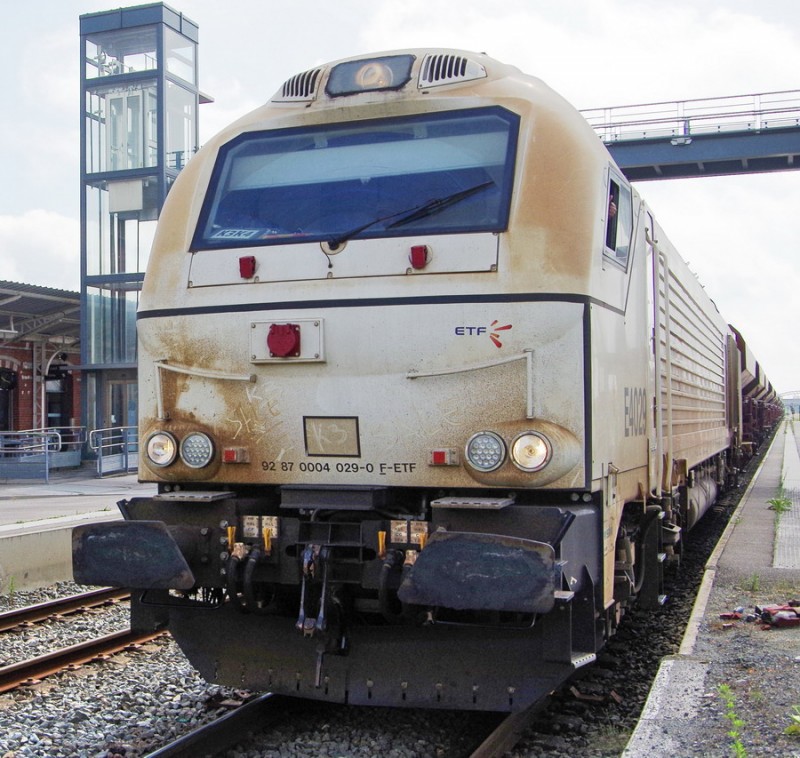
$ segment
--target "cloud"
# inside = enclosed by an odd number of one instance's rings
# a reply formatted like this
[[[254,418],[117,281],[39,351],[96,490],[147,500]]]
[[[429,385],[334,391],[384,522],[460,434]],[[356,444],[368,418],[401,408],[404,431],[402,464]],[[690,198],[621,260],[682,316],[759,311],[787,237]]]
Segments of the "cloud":
[[[26,106],[42,112],[57,110],[74,112],[79,100],[80,76],[76,51],[78,47],[77,29],[73,27],[61,27],[45,33],[29,37],[30,41],[23,50],[21,64],[17,70],[21,86],[19,90]],[[52,123],[44,124],[52,129]],[[77,115],[73,120],[77,121]]]
[[[31,35],[21,35],[14,43],[21,48],[11,57],[18,61],[7,97],[9,109],[0,123],[0,140],[6,179],[0,189],[0,209],[6,212],[21,213],[33,206],[45,206],[57,212],[78,214],[79,192],[79,83],[77,28],[62,26],[52,31]]]
[[[407,46],[449,46],[483,52],[542,79],[579,108],[734,94],[796,87],[794,73],[800,65],[800,48],[795,34],[781,17],[769,21],[761,17],[760,10],[736,11],[713,4],[706,6],[687,0],[664,3],[618,0],[563,0],[557,4],[514,0],[493,6],[468,0],[455,5],[448,0],[407,0],[403,3],[383,3],[360,30],[359,41],[368,51]],[[756,50],[781,50],[781,56],[756,54]]]
[[[725,319],[740,329],[769,378],[780,392],[794,389],[800,375],[800,351],[787,349],[788,325],[800,322],[800,302],[797,293],[800,271],[794,220],[800,203],[800,184],[794,172],[733,177],[714,177],[675,181],[643,182],[637,186],[672,243],[697,276]]]
[[[200,105],[199,116],[200,143],[201,147],[211,137],[237,119],[264,104],[273,93],[255,93],[250,91],[237,75],[227,76],[211,75],[202,82],[201,90],[214,98],[214,102]],[[259,95],[263,95],[263,99],[259,99]]]
[[[2,278],[10,281],[76,291],[80,285],[80,225],[78,219],[41,209],[35,209],[16,216],[0,214],[0,258],[2,262]]]

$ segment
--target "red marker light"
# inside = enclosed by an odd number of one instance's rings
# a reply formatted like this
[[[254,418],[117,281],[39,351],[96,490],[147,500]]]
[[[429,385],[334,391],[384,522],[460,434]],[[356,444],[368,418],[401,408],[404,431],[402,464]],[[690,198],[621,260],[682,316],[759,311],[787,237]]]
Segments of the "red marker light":
[[[239,268],[240,276],[245,279],[249,279],[254,276],[256,268],[256,260],[255,256],[243,256],[239,258]]]
[[[425,268],[425,267],[429,261],[429,250],[427,245],[415,245],[411,247],[410,260],[412,267],[417,270]]]
[[[446,448],[442,449],[434,449],[429,452],[429,465],[434,466],[455,466],[459,465],[459,459],[457,451],[452,448]]]
[[[239,447],[230,447],[228,448],[224,448],[222,452],[222,462],[228,464],[241,463],[245,463],[249,462],[249,456],[247,448]]]

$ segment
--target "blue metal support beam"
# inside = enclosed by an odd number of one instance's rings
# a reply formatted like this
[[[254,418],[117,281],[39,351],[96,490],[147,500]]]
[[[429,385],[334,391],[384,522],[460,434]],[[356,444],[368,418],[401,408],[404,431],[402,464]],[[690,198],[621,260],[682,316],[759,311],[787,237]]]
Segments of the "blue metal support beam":
[[[790,170],[800,168],[800,127],[757,132],[707,134],[684,138],[663,138],[634,141],[620,141],[606,145],[627,178],[632,181],[724,175]]]
[[[634,181],[782,171],[800,168],[800,90],[696,100],[656,103],[589,110],[583,112],[626,176]]]

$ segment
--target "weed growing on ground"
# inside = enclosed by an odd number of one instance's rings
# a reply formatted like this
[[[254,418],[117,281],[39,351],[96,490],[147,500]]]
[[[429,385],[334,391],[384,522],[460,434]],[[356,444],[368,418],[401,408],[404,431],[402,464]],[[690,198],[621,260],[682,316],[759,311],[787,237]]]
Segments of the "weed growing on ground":
[[[777,545],[779,531],[781,518],[783,514],[791,510],[792,506],[792,500],[786,496],[783,484],[783,479],[781,479],[776,496],[767,500],[768,508],[775,511],[774,530],[774,537],[775,545]]]
[[[754,572],[745,581],[742,588],[745,592],[754,593],[758,593],[760,589],[760,575]]]
[[[749,695],[750,700],[755,703],[762,703],[765,701],[766,697],[762,691],[758,688],[754,688],[750,690]]]
[[[10,575],[7,579],[7,583],[6,592],[9,598],[13,600],[16,590],[16,580],[14,575]],[[2,592],[2,578],[0,578],[0,592]]]
[[[601,728],[597,740],[596,749],[616,753],[623,751],[631,736],[630,731],[613,724],[608,724]]]
[[[769,505],[768,507],[776,512],[776,519],[780,517],[784,513],[788,512],[792,507],[792,503],[791,499],[782,494],[778,496],[768,499],[767,502]]]
[[[745,726],[745,722],[740,718],[736,712],[736,706],[734,694],[729,685],[722,684],[718,686],[718,691],[723,700],[725,707],[725,713],[724,717],[730,722],[731,726],[727,733],[732,740],[731,745],[734,755],[738,758],[746,758],[747,754],[744,746],[741,741],[741,729]]]
[[[789,715],[793,723],[784,730],[784,734],[795,736],[800,736],[800,706],[795,705],[791,707],[795,713]]]

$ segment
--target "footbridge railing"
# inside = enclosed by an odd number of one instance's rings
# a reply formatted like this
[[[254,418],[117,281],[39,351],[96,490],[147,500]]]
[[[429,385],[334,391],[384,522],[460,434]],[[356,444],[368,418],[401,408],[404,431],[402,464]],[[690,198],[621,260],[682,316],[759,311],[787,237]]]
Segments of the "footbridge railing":
[[[617,106],[582,110],[584,117],[606,143],[630,140],[659,139],[671,138],[677,141],[691,139],[692,135],[717,134],[727,132],[751,132],[800,127],[800,89],[765,93]]]

